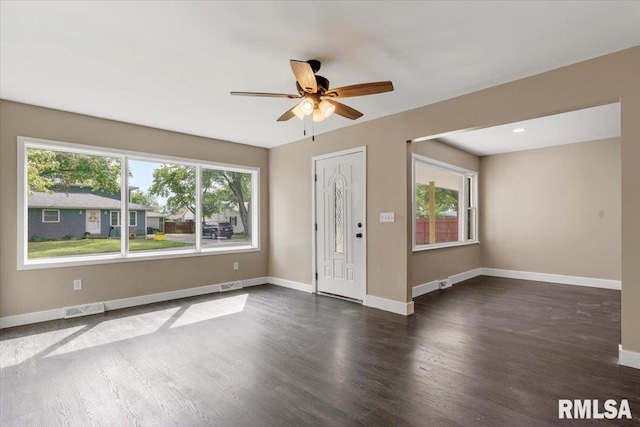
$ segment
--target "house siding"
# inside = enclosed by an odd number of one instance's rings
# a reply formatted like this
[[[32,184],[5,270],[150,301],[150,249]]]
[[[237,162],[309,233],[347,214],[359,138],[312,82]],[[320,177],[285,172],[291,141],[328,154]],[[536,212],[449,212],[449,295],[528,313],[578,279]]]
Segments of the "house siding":
[[[28,237],[42,239],[60,239],[66,235],[70,235],[74,238],[82,238],[86,230],[86,210],[82,209],[59,209],[60,213],[60,222],[56,223],[42,223],[42,208],[28,208]],[[92,236],[96,237],[100,236],[105,237],[109,236],[110,222],[110,210],[100,210],[100,215],[101,231],[100,235],[93,234]],[[146,235],[146,224],[145,211],[141,210],[136,210],[137,214],[137,223],[135,230],[135,235]],[[120,237],[121,234],[120,227],[114,227],[111,233],[111,237]]]
[[[28,238],[49,239],[59,239],[67,235],[71,235],[75,238],[81,238],[85,230],[85,211],[77,209],[60,209],[60,221],[57,223],[43,223],[42,218],[42,209],[38,208],[28,208]]]
[[[139,236],[142,235],[146,235],[146,211],[140,210],[136,210],[137,214],[137,218],[135,230],[135,234]],[[108,236],[111,225],[110,224],[111,210],[102,210],[101,219],[101,227],[103,236]],[[121,237],[121,226],[115,226],[111,232],[111,237]],[[134,226],[129,228],[133,230]]]

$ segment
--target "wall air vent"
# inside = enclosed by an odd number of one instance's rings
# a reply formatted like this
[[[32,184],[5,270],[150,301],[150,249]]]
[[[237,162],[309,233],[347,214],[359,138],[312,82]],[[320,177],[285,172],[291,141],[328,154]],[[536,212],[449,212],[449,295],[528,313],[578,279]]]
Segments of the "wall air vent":
[[[225,283],[220,285],[220,292],[224,292],[234,290],[242,289],[243,287],[242,283],[240,282],[228,282],[230,283]]]
[[[94,303],[90,304],[71,307],[64,308],[64,318],[67,319],[91,315],[95,314],[104,313],[104,303],[100,302],[101,303]]]

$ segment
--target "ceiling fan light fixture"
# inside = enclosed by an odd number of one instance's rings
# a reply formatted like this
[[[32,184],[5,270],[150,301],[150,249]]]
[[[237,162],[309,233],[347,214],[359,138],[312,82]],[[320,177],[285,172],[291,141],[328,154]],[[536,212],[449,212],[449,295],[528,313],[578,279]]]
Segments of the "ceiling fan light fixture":
[[[336,107],[334,105],[329,102],[325,100],[324,100],[320,102],[318,107],[321,112],[324,116],[326,118],[330,117],[335,111]]]
[[[305,115],[301,108],[299,104],[298,104],[291,110],[294,115],[301,120],[304,120]]]
[[[318,108],[317,108],[313,110],[313,122],[320,122],[324,120],[325,120],[326,117],[322,111]]]
[[[300,109],[304,115],[310,115],[314,112],[315,102],[311,99],[307,97],[305,97],[299,104]]]

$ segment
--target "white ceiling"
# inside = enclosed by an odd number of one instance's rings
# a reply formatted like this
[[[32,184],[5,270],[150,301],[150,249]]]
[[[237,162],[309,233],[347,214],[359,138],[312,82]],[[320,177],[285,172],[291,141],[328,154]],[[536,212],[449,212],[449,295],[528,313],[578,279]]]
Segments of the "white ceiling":
[[[619,137],[621,133],[620,103],[606,105],[590,108],[508,124],[482,129],[451,134],[438,139],[448,144],[480,156],[496,154],[590,141],[609,138]],[[526,132],[514,133],[513,129],[524,128]]]
[[[30,2],[4,1],[0,2],[0,98],[197,135],[267,147],[272,147],[302,138],[302,124],[297,118],[281,124],[275,120],[295,102],[288,99],[230,97],[229,90],[296,93],[288,59],[319,59],[324,63],[320,74],[328,78],[335,87],[370,81],[393,80],[395,92],[345,100],[347,104],[365,113],[356,123],[407,110],[640,44],[640,1],[549,2],[545,1],[495,2],[185,2],[146,2],[66,1]],[[317,134],[355,123],[337,115],[314,127]]]

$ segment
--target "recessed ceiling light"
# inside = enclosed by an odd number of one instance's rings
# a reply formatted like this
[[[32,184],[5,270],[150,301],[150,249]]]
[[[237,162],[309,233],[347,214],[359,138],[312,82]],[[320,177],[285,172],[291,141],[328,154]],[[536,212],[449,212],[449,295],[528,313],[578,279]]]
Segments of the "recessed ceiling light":
[[[515,128],[514,130],[513,128],[513,133],[522,133],[526,131],[526,128]]]

